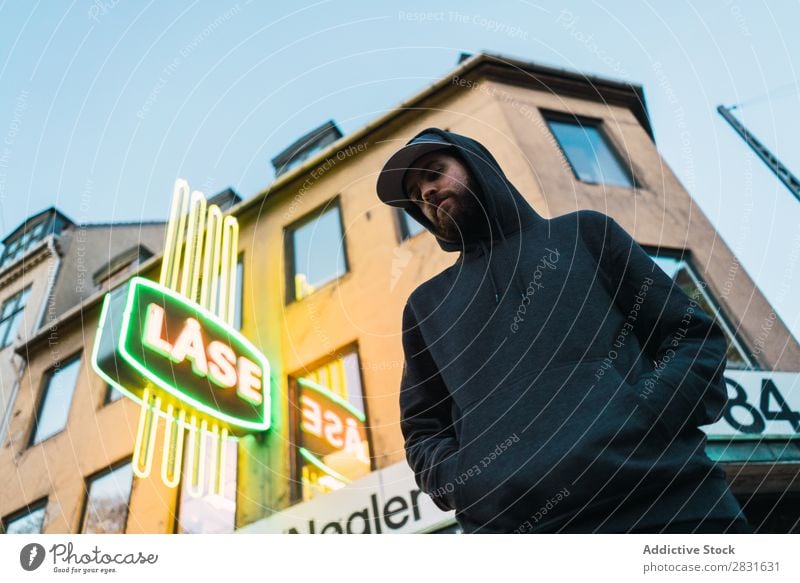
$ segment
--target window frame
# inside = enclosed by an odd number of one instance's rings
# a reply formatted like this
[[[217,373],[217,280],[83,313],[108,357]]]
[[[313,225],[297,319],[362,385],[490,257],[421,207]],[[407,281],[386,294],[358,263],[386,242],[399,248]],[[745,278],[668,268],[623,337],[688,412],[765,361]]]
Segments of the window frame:
[[[676,273],[683,268],[689,276],[707,304],[716,312],[708,315],[717,320],[727,339],[731,341],[736,349],[742,356],[746,363],[746,368],[731,368],[731,370],[748,370],[753,371],[762,370],[761,364],[747,345],[740,337],[727,314],[714,295],[708,291],[710,286],[700,275],[694,264],[694,258],[691,250],[686,250],[682,253],[677,249],[661,248],[649,246],[642,246],[645,251],[651,259],[658,257],[673,259],[677,262]]]
[[[394,208],[394,213],[395,223],[398,235],[398,242],[403,243],[429,231],[423,226],[421,231],[417,233],[411,233],[409,226],[409,222],[412,218],[407,212],[399,208]]]
[[[98,270],[92,277],[96,292],[102,290],[107,286],[112,288],[121,280],[126,278],[139,267],[151,258],[153,254],[148,248],[141,244],[138,245],[120,254]],[[111,271],[112,264],[118,257],[123,256],[130,251],[131,255],[115,266],[113,271]],[[102,276],[97,275],[102,271]],[[132,252],[139,251],[134,255]]]
[[[26,309],[27,303],[27,299],[30,295],[33,284],[29,284],[7,298],[0,306],[0,328],[7,321],[12,320],[16,317],[18,313],[22,312]],[[13,340],[9,339],[10,328],[6,330],[4,338],[0,338],[0,351],[13,343]],[[2,313],[4,312],[7,305],[14,300],[16,304],[13,312],[4,318],[2,317]],[[20,299],[25,296],[25,302],[20,308]]]
[[[370,455],[370,466],[369,473],[376,471],[376,463],[373,437],[370,424],[371,417],[369,408],[363,369],[363,361],[358,342],[354,341],[326,354],[307,365],[287,375],[288,381],[289,433],[290,439],[289,446],[290,479],[289,496],[291,505],[303,502],[302,481],[302,459],[299,453],[300,438],[301,409],[299,399],[300,394],[297,377],[309,371],[313,371],[337,359],[354,352],[358,360],[358,371],[363,407],[363,412],[367,421],[365,428]]]
[[[7,534],[8,524],[16,521],[22,518],[40,510],[44,510],[41,527],[38,534],[43,534],[47,520],[47,511],[48,497],[46,496],[13,512],[0,520],[0,534]]]
[[[110,383],[106,382],[103,400],[101,407],[102,408],[117,402],[123,399],[125,395]],[[118,393],[120,396],[114,399],[111,399],[111,396],[114,392]]]
[[[22,231],[18,231],[18,235],[5,246],[0,256],[0,270],[5,267],[14,263],[22,257],[32,248],[47,236],[47,226],[53,224],[54,216],[49,216],[30,226],[30,229],[27,224]],[[22,243],[25,238],[25,244]]]
[[[554,140],[562,157],[566,162],[571,170],[575,180],[580,183],[606,187],[614,187],[629,190],[639,190],[645,187],[639,177],[639,173],[635,167],[633,159],[626,160],[622,155],[616,142],[606,128],[606,124],[604,119],[543,108],[538,109],[548,131]],[[627,186],[613,183],[588,181],[582,179],[560,140],[550,124],[551,121],[576,125],[583,129],[590,127],[595,129],[610,153],[630,182]]]
[[[84,350],[80,349],[60,362],[58,366],[54,365],[47,369],[42,377],[38,394],[38,399],[35,409],[35,414],[32,419],[30,431],[28,439],[28,447],[31,447],[42,444],[64,432],[69,424],[72,404],[79,383],[80,367]],[[62,370],[77,361],[78,363],[78,375],[74,386],[73,387],[66,419],[64,426],[58,431],[39,441],[33,441],[35,440],[43,407],[46,401],[49,385],[54,375],[58,370]]]
[[[126,457],[93,473],[84,478],[84,492],[77,533],[80,534],[94,534],[84,532],[89,504],[92,482],[108,475],[128,464],[133,465],[133,461],[132,457]],[[128,495],[127,509],[124,528],[122,534],[127,534],[127,528],[130,515],[130,507],[133,491],[133,486],[136,476],[132,470],[131,484]]]
[[[341,200],[341,196],[337,194],[294,221],[284,226],[283,230],[284,240],[284,278],[285,290],[284,299],[287,306],[303,300],[324,288],[340,280],[351,272],[351,265],[347,248],[348,244],[344,221],[344,215]],[[339,225],[341,236],[341,245],[344,263],[344,271],[337,276],[326,282],[309,295],[297,299],[295,281],[296,269],[295,260],[294,235],[297,230],[309,224],[334,208],[338,209]]]

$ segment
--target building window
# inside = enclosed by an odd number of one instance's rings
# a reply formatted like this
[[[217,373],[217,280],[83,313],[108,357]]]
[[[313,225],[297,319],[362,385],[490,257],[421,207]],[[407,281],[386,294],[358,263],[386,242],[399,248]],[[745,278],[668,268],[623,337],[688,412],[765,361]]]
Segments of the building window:
[[[182,473],[178,526],[178,531],[183,534],[221,534],[235,532],[237,477],[237,440],[230,438],[224,444],[222,486],[220,495],[212,488],[211,477],[215,472],[204,471],[205,482],[198,487],[198,491],[190,494],[189,487],[191,466],[184,462]],[[198,431],[204,441],[202,462],[205,468],[216,468],[216,445],[214,436],[206,432]],[[184,451],[185,461],[190,442],[187,436]]]
[[[275,157],[272,160],[276,178],[280,176],[326,148],[337,140],[343,135],[332,119],[299,138]]]
[[[88,480],[86,504],[83,516],[81,532],[98,534],[113,533],[120,534],[125,532],[133,479],[132,464],[128,462],[111,470],[98,475]]]
[[[701,280],[696,271],[687,260],[669,255],[650,253],[651,257],[660,268],[692,299],[698,304],[705,313],[714,318],[723,330],[727,340],[727,368],[736,369],[752,369],[756,367],[744,346],[737,337],[725,314],[711,295],[706,284]]]
[[[623,163],[604,134],[599,121],[579,119],[556,115],[545,115],[546,121],[577,178],[586,183],[616,185],[630,188],[634,186],[634,181],[630,172]]]
[[[31,445],[35,445],[62,431],[66,425],[81,363],[80,355],[76,355],[61,365],[52,369],[47,374],[39,408],[34,420]]]
[[[2,532],[6,534],[38,534],[42,532],[45,517],[46,505],[47,501],[43,500],[21,511],[2,521]]]
[[[304,501],[319,495],[336,490],[371,472],[371,457],[359,363],[357,352],[353,350],[310,371],[292,377],[294,432],[296,452],[299,498]]]
[[[398,210],[397,213],[399,224],[401,240],[405,240],[414,236],[422,232],[427,231],[425,227],[417,221],[408,213],[402,210]]]
[[[101,289],[105,286],[112,286],[117,282],[128,277],[137,268],[154,255],[149,249],[142,245],[138,245],[124,251],[115,257],[110,261],[99,269],[93,275],[93,281],[97,289]]]
[[[24,314],[24,309],[31,291],[30,285],[14,295],[3,303],[0,312],[0,348],[4,348],[14,342],[17,338]]]
[[[114,386],[109,383],[106,383],[106,387],[104,399],[104,405],[108,405],[122,398],[125,395]]]
[[[11,263],[21,258],[24,254],[41,240],[45,234],[46,225],[49,221],[39,223],[30,230],[27,230],[23,233],[7,243],[0,261],[0,266],[4,266]]]
[[[289,292],[289,301],[298,300],[307,296],[323,285],[346,273],[347,269],[341,214],[338,202],[335,200],[325,205],[324,211],[312,213],[309,217],[305,217],[297,224],[287,228],[288,242],[287,248],[288,258],[287,288]]]

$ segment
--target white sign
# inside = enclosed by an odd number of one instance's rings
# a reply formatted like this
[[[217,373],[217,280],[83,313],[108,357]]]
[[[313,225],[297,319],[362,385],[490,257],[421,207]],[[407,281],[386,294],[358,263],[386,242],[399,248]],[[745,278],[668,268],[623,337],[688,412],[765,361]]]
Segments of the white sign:
[[[428,532],[455,523],[454,511],[444,512],[437,508],[429,496],[421,492],[415,483],[414,476],[407,463],[403,461],[381,470],[376,471],[338,490],[290,507],[283,511],[239,529],[236,533],[363,534],[416,533]]]
[[[724,376],[728,390],[729,399],[722,418],[716,423],[701,427],[708,437],[751,439],[771,438],[800,439],[800,373],[786,372],[726,370]]]

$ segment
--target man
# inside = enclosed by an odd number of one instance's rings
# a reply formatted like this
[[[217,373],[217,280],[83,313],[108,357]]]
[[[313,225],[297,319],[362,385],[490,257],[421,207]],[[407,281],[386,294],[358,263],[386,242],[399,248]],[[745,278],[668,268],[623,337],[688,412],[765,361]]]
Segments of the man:
[[[468,533],[572,532],[752,532],[722,470],[705,455],[705,434],[697,427],[720,419],[728,396],[722,376],[726,362],[726,341],[720,328],[668,277],[612,218],[595,211],[581,211],[548,220],[536,213],[505,175],[486,147],[473,139],[431,127],[416,136],[389,159],[378,178],[377,191],[382,202],[405,210],[435,236],[442,250],[460,253],[455,264],[413,290],[402,313],[405,364],[400,394],[401,424],[407,457],[420,488],[443,510],[454,509],[458,524]]]

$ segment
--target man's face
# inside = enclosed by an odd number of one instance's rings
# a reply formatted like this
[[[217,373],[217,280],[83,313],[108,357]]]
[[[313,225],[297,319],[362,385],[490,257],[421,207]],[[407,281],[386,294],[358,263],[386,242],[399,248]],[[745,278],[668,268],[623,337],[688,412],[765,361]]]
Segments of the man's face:
[[[470,172],[459,158],[445,151],[434,151],[424,155],[413,162],[405,175],[403,183],[404,190],[409,199],[418,206],[429,221],[435,226],[438,236],[449,241],[457,241],[470,238],[485,230],[488,220],[479,200],[475,182]]]

